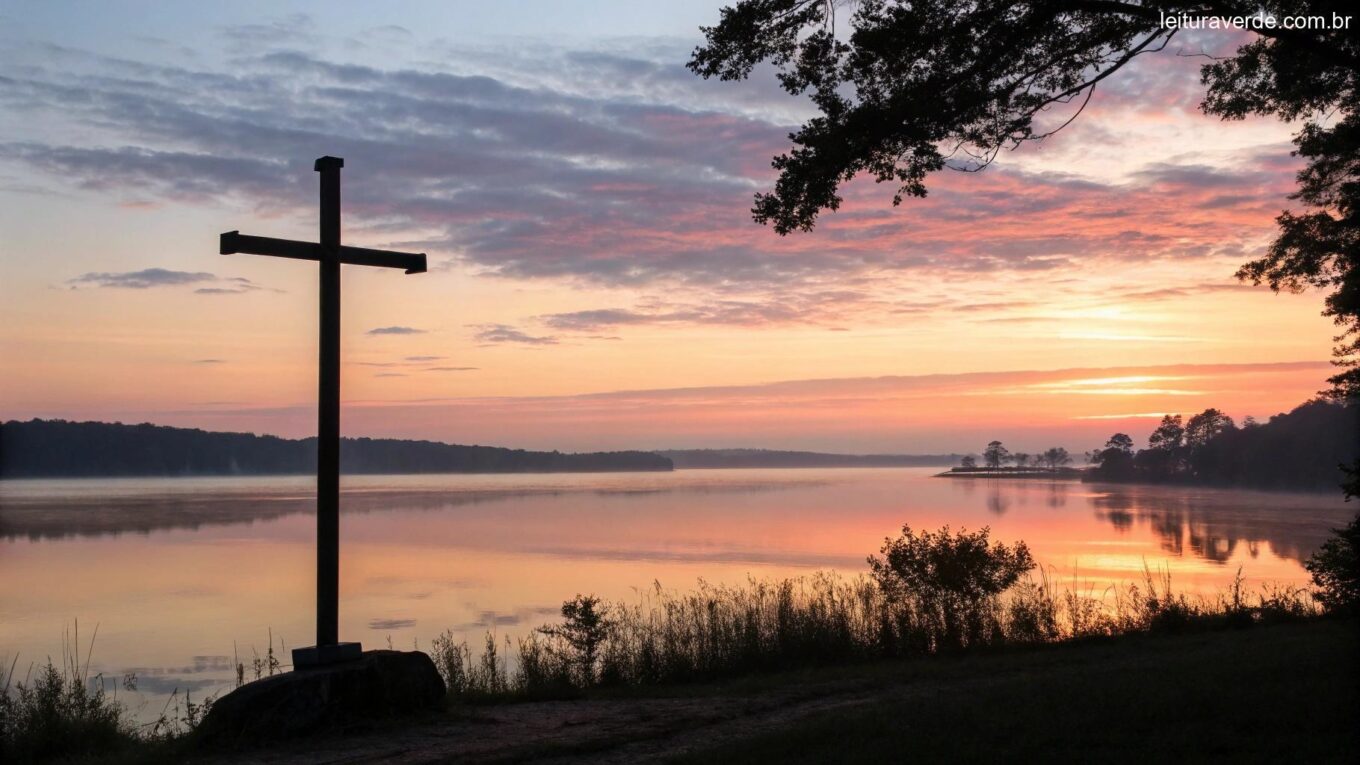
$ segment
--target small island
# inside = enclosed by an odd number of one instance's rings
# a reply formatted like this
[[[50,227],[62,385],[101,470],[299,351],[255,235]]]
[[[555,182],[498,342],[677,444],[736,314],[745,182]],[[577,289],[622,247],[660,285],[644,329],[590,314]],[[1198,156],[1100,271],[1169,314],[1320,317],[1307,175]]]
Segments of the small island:
[[[1066,480],[1080,480],[1087,470],[1067,466],[1073,461],[1067,450],[1061,447],[1053,447],[1037,454],[1018,452],[1012,453],[999,441],[994,440],[987,445],[982,454],[983,464],[979,467],[976,456],[968,455],[963,457],[960,465],[935,476],[950,478],[992,478]]]

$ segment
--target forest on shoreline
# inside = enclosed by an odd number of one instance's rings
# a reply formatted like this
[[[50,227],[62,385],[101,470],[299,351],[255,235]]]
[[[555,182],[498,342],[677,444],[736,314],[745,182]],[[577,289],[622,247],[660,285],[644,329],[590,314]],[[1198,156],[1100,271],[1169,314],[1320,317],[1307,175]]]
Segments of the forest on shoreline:
[[[283,475],[316,472],[316,438],[290,439],[245,433],[230,433],[152,425],[33,419],[27,422],[11,421],[0,425],[0,478],[57,477]],[[671,460],[652,453],[638,451],[565,453],[394,439],[342,438],[340,448],[341,471],[352,474],[672,471]]]
[[[1088,453],[1087,459],[1093,466],[1083,477],[1093,481],[1206,484],[1280,489],[1337,490],[1345,478],[1343,466],[1354,463],[1360,455],[1360,407],[1318,398],[1260,424],[1249,417],[1240,425],[1218,409],[1210,408],[1188,418],[1166,414],[1149,438],[1147,449],[1135,449],[1131,436],[1115,432],[1101,449]]]

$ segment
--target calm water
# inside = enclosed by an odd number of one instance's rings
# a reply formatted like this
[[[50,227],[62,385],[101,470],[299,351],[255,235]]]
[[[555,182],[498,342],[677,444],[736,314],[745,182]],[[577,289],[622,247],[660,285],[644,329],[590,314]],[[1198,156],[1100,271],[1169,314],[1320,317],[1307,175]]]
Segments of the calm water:
[[[1026,540],[1042,565],[1096,588],[1141,576],[1144,566],[1169,570],[1178,589],[1216,591],[1240,570],[1249,582],[1303,583],[1302,561],[1354,511],[1337,496],[1028,481],[933,479],[929,469],[689,471],[671,473],[526,476],[373,476],[346,479],[342,501],[341,637],[373,647],[423,645],[447,627],[477,641],[486,630],[515,635],[553,617],[561,601],[580,592],[633,600],[655,581],[674,589],[690,589],[700,577],[712,582],[804,574],[820,568],[861,573],[865,557],[905,523],[919,528],[991,526],[998,540]],[[60,656],[63,630],[79,620],[83,645],[97,623],[93,668],[115,677],[134,670],[141,681],[132,702],[154,712],[173,688],[210,692],[230,682],[234,654],[246,661],[267,647],[269,633],[289,647],[311,643],[313,628],[314,519],[309,478],[23,481],[0,482],[0,657],[19,655],[19,674],[31,661]]]

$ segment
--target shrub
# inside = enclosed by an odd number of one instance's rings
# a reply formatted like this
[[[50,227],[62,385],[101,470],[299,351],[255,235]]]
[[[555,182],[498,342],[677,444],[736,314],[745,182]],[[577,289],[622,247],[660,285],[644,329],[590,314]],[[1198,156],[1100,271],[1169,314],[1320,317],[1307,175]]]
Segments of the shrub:
[[[1329,612],[1344,613],[1354,613],[1360,609],[1360,512],[1345,528],[1333,530],[1333,534],[1305,564],[1317,589],[1315,597]]]
[[[872,576],[890,601],[910,601],[927,620],[935,623],[942,647],[959,647],[986,642],[992,638],[999,622],[998,597],[1035,566],[1027,546],[1021,541],[1010,547],[1002,543],[989,543],[989,527],[973,533],[962,530],[954,535],[947,526],[936,532],[915,532],[905,524],[898,539],[886,538],[881,549],[882,557],[870,556],[868,560]]]
[[[560,641],[570,653],[569,661],[575,665],[582,684],[588,686],[595,684],[597,663],[601,648],[614,629],[616,623],[608,617],[608,607],[603,605],[597,596],[578,594],[574,599],[564,602],[561,608],[561,614],[564,620],[563,624],[538,627],[537,632]]]
[[[103,754],[122,748],[136,740],[136,731],[123,706],[105,690],[102,675],[89,675],[89,659],[81,664],[78,637],[64,643],[63,662],[59,667],[50,660],[30,672],[24,680],[15,680],[14,673],[17,657],[6,671],[0,668],[0,762],[35,762]]]

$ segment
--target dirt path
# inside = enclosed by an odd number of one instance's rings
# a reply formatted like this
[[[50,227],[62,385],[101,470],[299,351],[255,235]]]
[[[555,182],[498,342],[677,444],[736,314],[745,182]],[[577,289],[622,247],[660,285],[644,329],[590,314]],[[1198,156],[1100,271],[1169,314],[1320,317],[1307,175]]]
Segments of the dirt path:
[[[783,726],[805,715],[839,707],[870,702],[884,692],[861,683],[829,683],[751,695],[672,698],[553,701],[478,707],[453,713],[445,720],[325,740],[302,741],[287,747],[211,758],[210,762],[255,763],[262,765],[333,765],[376,762],[429,763],[453,761],[471,763],[504,763],[530,760],[557,763],[630,763],[663,759],[705,745]]]

